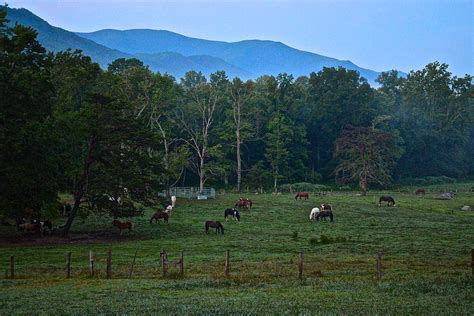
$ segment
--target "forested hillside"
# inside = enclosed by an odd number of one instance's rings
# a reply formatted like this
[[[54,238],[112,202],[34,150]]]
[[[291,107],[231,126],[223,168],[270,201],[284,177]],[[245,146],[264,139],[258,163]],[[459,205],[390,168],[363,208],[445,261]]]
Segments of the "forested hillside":
[[[161,30],[145,30],[141,29],[124,31],[114,30],[105,30],[89,33],[74,33],[51,25],[47,22],[26,9],[15,9],[7,8],[11,27],[16,23],[35,28],[38,32],[39,42],[48,50],[55,52],[67,49],[79,49],[105,69],[109,63],[118,58],[138,58],[153,71],[170,74],[178,78],[183,77],[186,72],[193,70],[201,72],[207,76],[218,70],[224,70],[230,78],[238,77],[242,79],[255,79],[262,75],[277,75],[284,72],[297,76],[306,75],[313,71],[318,71],[325,67],[342,67],[357,71],[373,85],[379,73],[375,71],[360,67],[349,61],[341,60],[309,52],[298,50],[279,42],[259,40],[249,40],[231,43],[219,41],[213,41],[187,37],[173,32]]]
[[[133,202],[151,203],[157,192],[177,184],[199,186],[209,185],[239,190],[243,188],[279,190],[281,184],[299,182],[322,183],[354,183],[364,192],[374,186],[381,187],[410,178],[445,176],[460,179],[473,176],[474,99],[471,75],[459,78],[452,75],[445,63],[433,62],[422,69],[411,71],[404,79],[395,71],[381,74],[378,80],[381,88],[375,89],[357,72],[343,68],[328,68],[296,78],[285,73],[274,76],[262,76],[255,80],[229,79],[225,72],[218,71],[208,77],[191,70],[179,81],[171,76],[152,71],[137,59],[117,59],[104,70],[81,52],[47,53],[37,39],[35,30],[21,25],[5,26],[6,11],[0,11],[0,192],[0,213],[7,215],[27,207],[38,211],[53,207],[59,192],[73,192],[76,203],[75,211],[84,197],[119,215],[140,213]],[[122,203],[120,209],[108,202],[111,195],[116,199],[125,196],[133,203]]]

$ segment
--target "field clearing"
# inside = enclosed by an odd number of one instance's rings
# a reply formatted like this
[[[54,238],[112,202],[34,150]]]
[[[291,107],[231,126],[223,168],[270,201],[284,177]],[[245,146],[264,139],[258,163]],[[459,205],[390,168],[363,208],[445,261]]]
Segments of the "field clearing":
[[[372,192],[367,197],[357,196],[355,192],[338,192],[325,196],[311,196],[308,201],[295,201],[292,195],[246,195],[255,203],[251,211],[241,210],[241,223],[223,220],[223,210],[233,205],[240,195],[233,194],[219,195],[215,200],[199,201],[179,200],[170,222],[150,225],[148,221],[153,211],[148,209],[145,217],[131,219],[135,224],[135,231],[129,235],[125,231],[121,237],[108,216],[89,217],[84,223],[78,218],[73,227],[73,237],[79,240],[70,242],[54,239],[47,243],[39,238],[13,243],[5,241],[7,235],[15,234],[13,227],[1,227],[0,272],[7,271],[9,256],[16,255],[16,279],[12,280],[3,277],[0,281],[0,313],[66,313],[139,313],[244,314],[393,313],[415,313],[419,314],[450,313],[474,314],[474,282],[469,265],[471,249],[474,245],[474,212],[460,211],[463,205],[474,205],[474,192],[459,192],[454,200],[447,201],[434,199],[436,195],[416,196],[412,193]],[[177,267],[171,267],[168,277],[162,278],[159,253],[163,248],[168,252],[170,260],[176,260],[184,250],[185,276],[180,279]],[[330,202],[335,208],[335,221],[309,222],[311,208],[324,202]],[[225,225],[225,235],[204,234],[205,220],[219,220]],[[375,252],[383,250],[383,278],[379,283],[375,278]],[[393,194],[397,203],[396,207],[377,206],[378,196],[383,193]],[[111,247],[113,254],[113,280],[105,280],[106,252]],[[65,254],[68,250],[72,252],[72,279],[64,279]],[[91,278],[88,271],[88,256],[91,249],[96,256],[97,277]],[[298,281],[298,260],[300,251],[304,251],[304,279]],[[230,277],[224,276],[224,252],[230,250]],[[126,278],[136,249],[138,254],[132,279]]]

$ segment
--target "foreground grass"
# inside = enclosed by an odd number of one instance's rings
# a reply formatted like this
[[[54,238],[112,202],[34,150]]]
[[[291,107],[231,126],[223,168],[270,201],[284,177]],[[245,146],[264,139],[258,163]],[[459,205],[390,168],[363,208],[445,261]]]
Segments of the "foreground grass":
[[[419,314],[450,313],[474,314],[474,283],[468,266],[471,248],[474,244],[474,212],[464,212],[459,209],[464,205],[474,206],[474,193],[459,193],[453,201],[434,200],[434,194],[416,198],[412,193],[392,193],[397,201],[396,208],[378,207],[375,202],[378,194],[362,197],[352,193],[339,193],[321,197],[313,196],[307,201],[294,201],[293,196],[256,195],[251,197],[256,207],[250,212],[242,211],[242,221],[224,223],[225,235],[204,234],[204,220],[223,220],[223,210],[233,204],[239,196],[230,194],[207,201],[179,201],[169,224],[149,225],[148,216],[135,219],[135,232],[121,236],[110,225],[111,218],[91,217],[85,223],[75,222],[74,231],[76,237],[92,236],[91,240],[63,244],[39,245],[42,241],[38,239],[25,245],[2,243],[0,259],[0,271],[7,271],[9,255],[15,255],[17,264],[16,280],[0,280],[0,314],[37,312],[74,313],[174,313],[213,314],[246,313],[250,314],[273,313],[281,314],[356,313],[415,313]],[[170,267],[170,276],[163,278],[160,273],[159,253],[162,248],[167,250],[172,261],[183,251],[185,255],[185,278],[179,278],[175,267]],[[335,222],[309,222],[309,209],[329,201],[335,208]],[[113,251],[114,280],[104,280],[105,252],[110,246]],[[374,280],[374,253],[383,249],[383,281]],[[73,279],[64,280],[64,255],[67,250],[73,253]],[[88,275],[87,259],[90,249],[96,254],[98,275],[91,279]],[[304,281],[297,280],[298,251],[305,251]],[[231,254],[231,276],[227,279],[223,274],[224,253],[228,248]],[[136,249],[138,256],[132,279],[127,279],[128,270]],[[2,235],[15,233],[3,228]]]

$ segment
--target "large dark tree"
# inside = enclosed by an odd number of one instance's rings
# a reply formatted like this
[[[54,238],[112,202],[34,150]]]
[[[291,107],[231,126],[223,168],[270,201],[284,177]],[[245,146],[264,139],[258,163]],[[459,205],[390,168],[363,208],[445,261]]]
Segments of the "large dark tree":
[[[392,170],[401,154],[401,150],[396,142],[396,138],[391,134],[365,127],[349,127],[344,130],[336,141],[335,156],[337,163],[335,170],[336,179],[344,183],[351,182],[358,182],[363,195],[366,195],[370,182],[382,185],[388,184],[392,179],[391,174]]]
[[[56,165],[58,161],[56,142],[57,136],[49,130],[52,126],[51,117],[54,93],[48,70],[48,60],[45,50],[37,40],[37,32],[32,28],[16,25],[10,28],[6,26],[6,11],[0,8],[0,214],[7,216],[21,216],[26,209],[34,210],[34,216],[39,216],[41,211],[54,208],[58,190]]]

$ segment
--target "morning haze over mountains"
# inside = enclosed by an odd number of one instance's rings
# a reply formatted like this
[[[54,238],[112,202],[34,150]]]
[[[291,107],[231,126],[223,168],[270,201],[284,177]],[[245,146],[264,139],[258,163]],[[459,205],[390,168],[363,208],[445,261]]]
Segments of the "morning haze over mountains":
[[[320,70],[324,67],[342,67],[359,71],[362,76],[368,79],[369,83],[374,84],[379,72],[362,68],[349,61],[345,61],[309,52],[299,50],[288,46],[280,42],[261,40],[248,40],[236,42],[213,41],[187,37],[173,32],[162,30],[139,29],[119,31],[107,29],[89,33],[76,33],[52,26],[47,22],[26,9],[19,9],[7,8],[10,24],[17,23],[35,28],[39,34],[38,39],[47,49],[55,52],[68,49],[80,49],[104,68],[116,58],[137,58],[141,60],[153,70],[171,74],[179,79],[189,70],[200,71],[207,76],[211,73],[222,69],[231,77],[237,76],[243,79],[254,79],[263,75],[277,75],[283,72],[289,73],[296,77]]]

